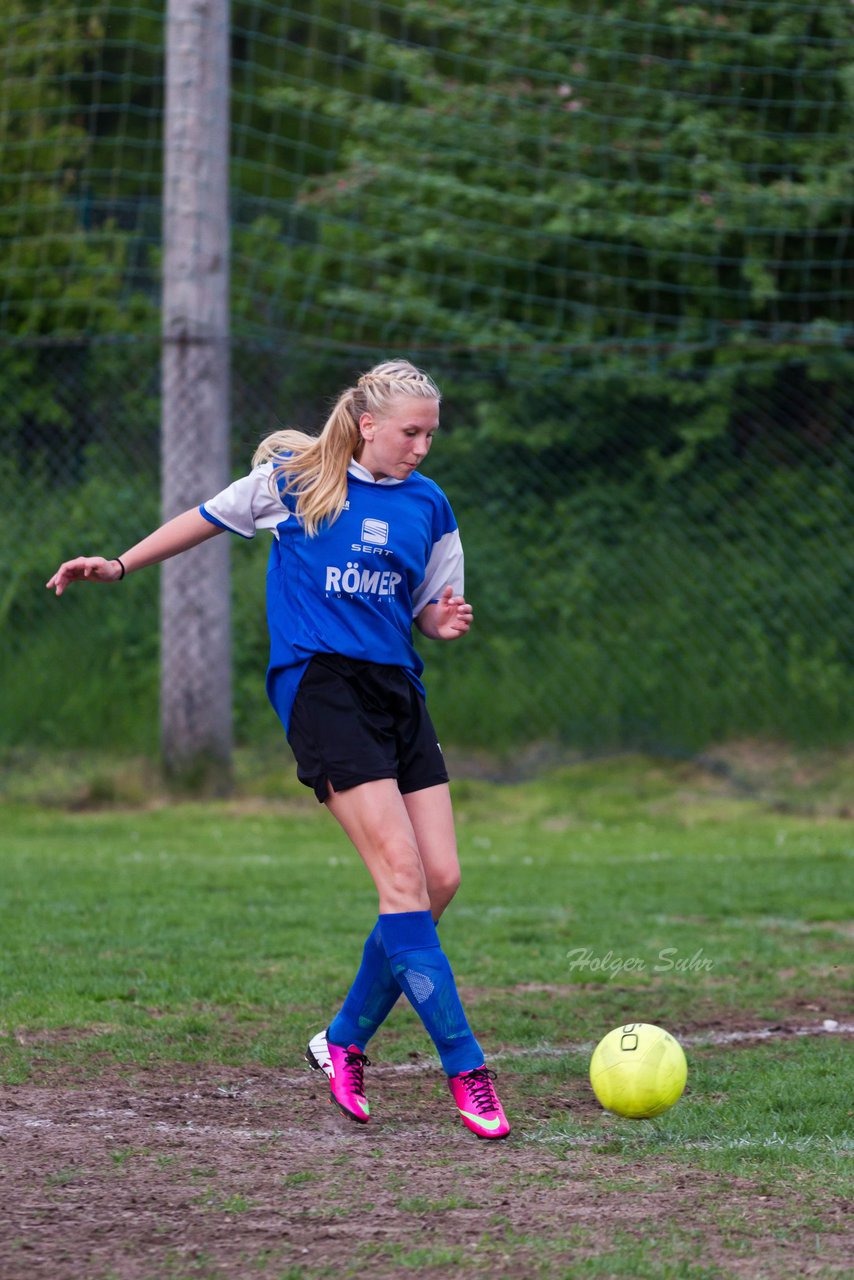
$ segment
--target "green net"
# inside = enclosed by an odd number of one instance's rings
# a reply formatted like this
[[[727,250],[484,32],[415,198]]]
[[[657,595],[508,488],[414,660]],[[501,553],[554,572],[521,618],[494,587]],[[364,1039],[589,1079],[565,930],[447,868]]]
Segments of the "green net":
[[[281,424],[319,427],[332,393],[377,359],[403,353],[428,368],[444,389],[443,436],[429,463],[460,517],[478,625],[465,648],[431,647],[430,700],[446,741],[505,747],[547,739],[592,749],[636,743],[680,751],[733,735],[768,734],[821,742],[851,737],[854,682],[852,103],[854,96],[854,11],[849,3],[665,3],[324,3],[285,5],[250,0],[232,5],[232,412],[235,473],[245,470],[256,440]],[[156,577],[133,579],[123,597],[40,599],[40,581],[77,548],[114,553],[157,522],[159,308],[165,5],[7,1],[1,19],[0,149],[0,481],[5,509],[0,634],[6,672],[0,715],[5,740],[154,745],[157,683]],[[263,697],[262,546],[235,549],[235,677],[238,729],[244,739],[276,731]],[[68,654],[96,665],[97,690],[63,679]]]
[[[850,218],[850,14],[843,5],[636,5],[550,6],[416,3],[403,6],[353,6],[349,23],[333,16],[341,7],[317,6],[305,20],[304,46],[261,92],[271,131],[324,139],[325,147],[282,157],[296,172],[287,219],[280,216],[276,200],[257,200],[269,223],[255,225],[249,261],[266,267],[242,278],[238,308],[248,332],[271,295],[297,305],[298,327],[346,344],[529,353],[544,346],[565,356],[610,342],[712,349],[737,334],[751,345],[843,337],[850,329],[850,276],[846,282],[845,230]],[[238,173],[246,170],[253,134],[240,128],[242,98],[237,94]],[[246,39],[264,48],[259,30]]]

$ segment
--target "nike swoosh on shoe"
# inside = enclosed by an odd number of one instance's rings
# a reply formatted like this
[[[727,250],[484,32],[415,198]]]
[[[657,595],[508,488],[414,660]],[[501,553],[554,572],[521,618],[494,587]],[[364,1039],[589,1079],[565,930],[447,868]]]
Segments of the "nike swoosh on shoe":
[[[498,1128],[501,1122],[500,1117],[495,1117],[492,1119],[488,1120],[481,1116],[461,1110],[460,1114],[480,1126],[489,1130],[493,1130]]]

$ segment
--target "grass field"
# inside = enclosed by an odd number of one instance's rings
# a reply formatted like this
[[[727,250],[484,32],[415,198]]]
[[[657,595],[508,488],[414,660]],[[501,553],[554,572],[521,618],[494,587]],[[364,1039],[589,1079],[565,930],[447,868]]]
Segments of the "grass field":
[[[338,1116],[301,1060],[306,1041],[340,1002],[375,911],[372,888],[349,846],[311,796],[269,772],[230,803],[143,803],[142,772],[104,765],[82,785],[46,768],[5,788],[0,846],[3,971],[0,1114],[3,1280],[218,1280],[340,1276],[723,1277],[851,1274],[850,1175],[852,1097],[851,918],[854,823],[839,800],[847,782],[751,793],[722,772],[635,757],[565,767],[519,786],[468,780],[454,785],[465,879],[441,927],[471,1021],[497,1071],[514,1132],[504,1144],[480,1144],[459,1125],[421,1025],[402,1003],[372,1044],[368,1084],[374,1119],[363,1130]],[[591,1048],[613,1026],[636,1019],[661,1023],[682,1041],[689,1059],[689,1087],[677,1106],[655,1121],[628,1122],[601,1111],[585,1079]]]

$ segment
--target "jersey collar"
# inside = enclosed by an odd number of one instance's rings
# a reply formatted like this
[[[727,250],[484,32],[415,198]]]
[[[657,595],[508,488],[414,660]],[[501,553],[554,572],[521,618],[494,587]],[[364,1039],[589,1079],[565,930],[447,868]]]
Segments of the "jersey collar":
[[[391,477],[385,477],[379,480],[375,480],[371,472],[355,459],[352,459],[348,467],[348,474],[365,482],[385,486],[394,486],[403,483],[402,480]]]

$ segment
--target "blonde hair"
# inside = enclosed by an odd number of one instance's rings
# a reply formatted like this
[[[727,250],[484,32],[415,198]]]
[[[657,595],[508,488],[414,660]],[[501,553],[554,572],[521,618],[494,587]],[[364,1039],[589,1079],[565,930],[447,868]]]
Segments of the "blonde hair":
[[[313,537],[324,522],[333,523],[343,510],[347,495],[347,469],[353,458],[359,455],[363,442],[358,421],[365,412],[381,418],[395,399],[402,396],[441,399],[441,394],[429,376],[404,359],[379,364],[359,377],[357,384],[340,394],[319,436],[313,436],[291,429],[276,432],[265,438],[258,447],[253,458],[253,467],[274,459],[271,487],[285,477],[282,492],[296,494],[296,514],[307,534]]]

